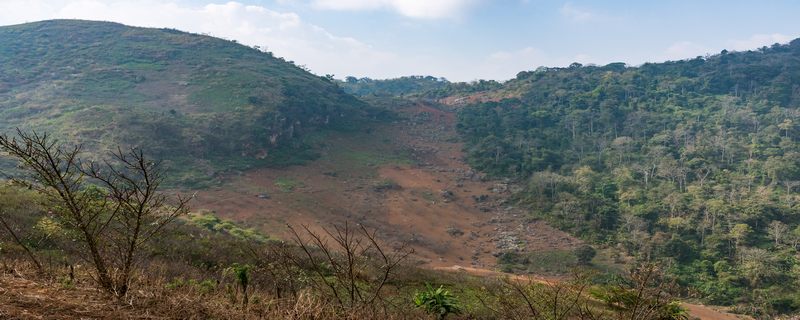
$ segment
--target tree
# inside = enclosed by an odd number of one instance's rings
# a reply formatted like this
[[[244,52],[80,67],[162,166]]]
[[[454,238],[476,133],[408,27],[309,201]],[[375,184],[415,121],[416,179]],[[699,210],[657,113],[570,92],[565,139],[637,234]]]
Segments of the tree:
[[[81,146],[68,148],[46,134],[28,133],[18,129],[16,138],[0,134],[0,148],[19,161],[21,166],[29,173],[28,178],[18,180],[46,196],[53,212],[67,228],[75,232],[80,244],[81,257],[93,265],[95,280],[102,289],[118,296],[124,296],[128,291],[131,277],[142,245],[156,235],[166,225],[179,216],[188,212],[188,198],[181,197],[171,198],[158,192],[164,177],[159,164],[146,158],[141,150],[133,149],[127,154],[119,150],[111,155],[115,162],[82,162],[79,157]]]
[[[575,255],[577,259],[578,264],[583,265],[590,265],[592,260],[596,254],[596,250],[592,246],[588,245],[583,245],[574,250]]]
[[[774,220],[769,224],[768,228],[768,232],[770,236],[774,239],[775,245],[779,245],[784,237],[786,233],[789,229],[788,226],[780,221]]]
[[[733,226],[730,231],[730,235],[735,241],[737,247],[739,247],[743,241],[745,241],[752,231],[752,228],[746,224],[741,223]]]
[[[305,276],[310,285],[325,295],[339,307],[345,309],[374,308],[383,301],[382,292],[393,278],[397,268],[413,251],[402,244],[393,250],[388,250],[379,244],[375,231],[369,231],[363,224],[354,229],[348,222],[341,226],[334,226],[332,230],[322,227],[323,233],[318,233],[305,226],[299,231],[289,225],[292,237],[301,254],[282,253],[287,260],[299,270],[310,270]]]
[[[112,201],[115,214],[110,221],[108,231],[105,235],[117,256],[113,258],[121,269],[114,284],[117,295],[125,295],[129,287],[130,277],[137,262],[140,248],[155,236],[168,224],[178,217],[187,213],[189,198],[179,196],[174,198],[169,197],[158,191],[165,178],[159,162],[153,161],[146,157],[141,149],[132,149],[127,153],[119,149],[112,154],[113,162],[105,161],[103,163],[91,162],[82,170],[85,174],[94,179],[104,188]]]

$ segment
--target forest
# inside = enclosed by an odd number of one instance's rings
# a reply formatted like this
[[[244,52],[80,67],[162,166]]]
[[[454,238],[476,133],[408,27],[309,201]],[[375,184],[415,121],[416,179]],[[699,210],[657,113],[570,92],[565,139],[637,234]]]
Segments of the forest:
[[[601,66],[574,64],[564,68],[542,68],[521,73],[493,93],[500,98],[464,106],[459,112],[458,129],[465,142],[470,165],[493,176],[517,179],[525,188],[514,197],[529,209],[533,218],[542,219],[612,252],[616,259],[659,263],[685,290],[685,295],[699,297],[709,303],[733,306],[752,315],[794,311],[800,308],[800,269],[797,262],[800,245],[800,143],[800,111],[800,39],[741,53],[724,51],[716,55],[631,67],[619,62]],[[453,86],[437,89],[447,95],[470,94]]]

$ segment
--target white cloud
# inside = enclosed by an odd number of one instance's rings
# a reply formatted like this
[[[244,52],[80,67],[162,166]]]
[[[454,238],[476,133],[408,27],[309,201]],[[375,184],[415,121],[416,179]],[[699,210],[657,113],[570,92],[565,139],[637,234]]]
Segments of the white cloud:
[[[681,41],[673,44],[667,48],[665,54],[661,58],[661,60],[681,60],[705,55],[711,51],[707,47],[688,41]]]
[[[304,21],[295,13],[274,11],[262,6],[247,5],[235,2],[197,6],[184,5],[177,2],[164,2],[153,0],[130,1],[68,0],[1,0],[0,5],[0,25],[4,25],[59,18],[113,21],[135,26],[152,27],[168,27],[191,32],[208,34],[219,37],[236,40],[247,45],[257,45],[287,59],[305,65],[318,74],[383,76],[374,72],[384,65],[395,65],[396,54],[378,50],[353,38],[337,36],[316,25]]]
[[[776,43],[788,43],[796,37],[777,33],[771,34],[756,34],[746,39],[733,40],[727,41],[724,48],[714,46],[714,48],[704,45],[689,41],[682,41],[674,43],[667,48],[664,54],[660,57],[660,61],[669,60],[675,60],[690,59],[699,56],[704,56],[708,54],[714,54],[719,52],[724,49],[738,51],[754,50],[764,46],[769,46]]]
[[[525,70],[531,70],[542,64],[543,54],[540,50],[532,47],[526,47],[521,49],[513,51],[499,51],[492,53],[480,64],[476,64],[472,67],[472,71],[481,74],[502,75],[501,78],[511,78],[519,72]]]
[[[571,58],[559,57],[555,57],[538,48],[530,47],[526,47],[521,49],[510,51],[498,51],[490,54],[483,62],[472,67],[471,71],[477,74],[486,75],[490,75],[490,79],[507,79],[512,78],[521,71],[527,71],[534,70],[541,66],[554,67],[564,67],[574,62],[589,63],[590,57],[582,53]]]
[[[776,43],[787,43],[794,39],[795,37],[778,33],[771,34],[756,34],[747,39],[729,41],[730,49],[737,51],[741,51],[752,50],[765,46],[770,46]]]
[[[458,17],[471,7],[476,4],[479,0],[313,0],[312,5],[319,9],[333,10],[352,11],[383,10],[391,10],[405,16],[414,18],[433,19]]]
[[[593,21],[599,19],[600,16],[586,8],[582,7],[576,6],[570,3],[566,3],[559,9],[559,13],[565,18],[571,21],[576,22],[588,22]]]

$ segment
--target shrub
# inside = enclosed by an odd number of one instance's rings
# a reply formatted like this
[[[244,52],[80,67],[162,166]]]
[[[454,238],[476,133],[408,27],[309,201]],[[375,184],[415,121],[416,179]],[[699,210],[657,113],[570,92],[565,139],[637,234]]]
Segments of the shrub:
[[[440,286],[437,288],[433,288],[430,284],[426,284],[426,290],[415,293],[414,300],[415,306],[424,310],[430,314],[436,315],[438,319],[443,319],[450,314],[457,314],[461,312],[461,310],[457,300],[449,291]]]
[[[577,261],[579,265],[590,265],[592,260],[596,255],[596,250],[592,247],[588,245],[584,245],[579,247],[574,251]]]

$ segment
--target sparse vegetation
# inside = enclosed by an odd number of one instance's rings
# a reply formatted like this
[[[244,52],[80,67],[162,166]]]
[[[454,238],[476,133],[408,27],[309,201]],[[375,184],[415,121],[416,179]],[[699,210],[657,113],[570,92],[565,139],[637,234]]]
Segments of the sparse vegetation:
[[[344,92],[336,85],[270,54],[221,39],[165,29],[134,28],[114,23],[70,20],[54,20],[11,26],[0,26],[0,132],[17,127],[48,131],[52,136],[83,145],[87,152],[101,154],[118,146],[125,148],[148,145],[147,153],[162,160],[172,173],[166,183],[199,188],[210,185],[224,172],[262,166],[281,166],[302,163],[318,156],[303,137],[319,130],[345,130],[384,117],[385,110],[374,108]]]
[[[393,180],[389,179],[382,179],[373,184],[373,189],[377,192],[382,192],[390,190],[395,190],[400,188],[399,184]]]
[[[535,252],[527,254],[522,254],[514,252],[505,252],[500,255],[497,260],[500,267],[504,272],[538,274],[561,274],[578,266],[578,262],[574,253],[568,250],[560,250],[556,251]]]
[[[296,188],[303,187],[303,183],[299,181],[289,178],[279,178],[275,180],[274,185],[282,192],[286,192],[286,193],[294,191]]]

